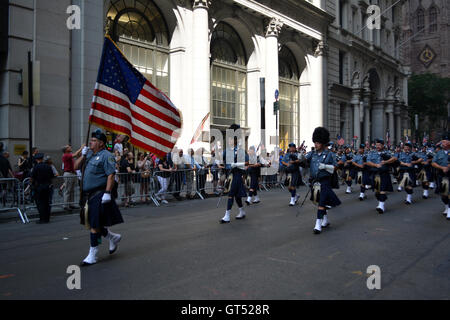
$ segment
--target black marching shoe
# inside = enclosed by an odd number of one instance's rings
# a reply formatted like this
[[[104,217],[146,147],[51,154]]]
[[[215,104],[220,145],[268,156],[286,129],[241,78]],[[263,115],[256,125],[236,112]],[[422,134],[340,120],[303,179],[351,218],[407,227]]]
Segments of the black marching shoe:
[[[377,207],[376,210],[379,214],[384,214],[384,210],[385,211],[383,208],[379,207]]]
[[[316,219],[316,223],[315,227],[313,231],[316,235],[321,233],[322,229],[322,224],[323,220]]]

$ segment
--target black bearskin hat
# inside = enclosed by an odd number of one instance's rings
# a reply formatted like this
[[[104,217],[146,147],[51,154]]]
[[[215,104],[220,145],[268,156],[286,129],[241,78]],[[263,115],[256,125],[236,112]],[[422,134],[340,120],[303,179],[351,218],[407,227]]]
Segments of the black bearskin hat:
[[[329,143],[330,141],[330,134],[328,130],[326,128],[322,127],[319,127],[315,129],[312,139],[313,139],[313,142],[317,142],[325,145]]]

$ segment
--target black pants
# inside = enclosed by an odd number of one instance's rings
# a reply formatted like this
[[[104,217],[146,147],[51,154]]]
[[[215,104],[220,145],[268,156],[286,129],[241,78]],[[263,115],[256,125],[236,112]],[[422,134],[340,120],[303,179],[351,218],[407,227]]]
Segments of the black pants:
[[[40,217],[40,221],[44,222],[48,222],[50,219],[50,214],[51,210],[50,201],[51,190],[50,185],[40,185],[36,187],[35,200]]]

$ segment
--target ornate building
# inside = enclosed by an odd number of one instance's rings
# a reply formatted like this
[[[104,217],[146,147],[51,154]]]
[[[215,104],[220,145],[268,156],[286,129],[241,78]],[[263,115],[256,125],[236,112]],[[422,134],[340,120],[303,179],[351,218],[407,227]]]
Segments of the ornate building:
[[[327,11],[334,14],[336,18],[329,28],[328,45],[328,73],[329,107],[328,111],[329,127],[334,135],[340,134],[347,142],[352,142],[354,138],[357,143],[368,141],[372,141],[377,138],[385,138],[388,132],[392,143],[397,143],[409,130],[409,119],[406,111],[408,99],[407,94],[407,71],[401,63],[403,51],[400,45],[402,5],[406,2],[395,0],[374,0],[368,1],[348,0],[328,1]],[[367,14],[368,5],[378,5],[381,10],[380,29],[371,29],[367,26],[371,14]]]
[[[404,64],[410,68],[412,73],[418,74],[427,73],[431,73],[439,75],[443,77],[450,77],[450,2],[447,0],[410,0],[404,5],[403,32],[402,36],[404,43],[405,52],[404,59]]]
[[[249,134],[248,145],[259,145],[261,139],[270,151],[279,145],[284,148],[292,141],[300,144],[304,139],[310,147],[313,129],[321,125],[329,127],[333,137],[340,133],[349,143],[354,136],[362,140],[385,136],[386,130],[390,130],[392,139],[397,141],[408,127],[403,111],[407,103],[405,72],[400,64],[401,51],[396,49],[399,40],[400,10],[398,5],[383,14],[381,30],[370,31],[364,27],[368,18],[366,11],[369,0],[221,0],[104,0],[47,0],[33,1],[9,1],[9,49],[7,55],[0,55],[0,87],[2,91],[0,109],[0,138],[11,151],[16,144],[27,144],[27,108],[22,106],[17,86],[21,81],[21,70],[25,68],[27,51],[31,50],[41,66],[40,105],[33,108],[33,133],[35,144],[44,152],[60,156],[58,148],[70,141],[75,147],[84,142],[88,126],[87,121],[106,28],[129,60],[153,83],[167,94],[183,113],[183,130],[178,146],[187,148],[195,131],[205,116],[211,112],[204,131],[212,129],[224,130],[232,123],[239,123]],[[81,29],[71,31],[66,28],[67,9],[72,4],[81,8]],[[278,130],[273,105],[277,88],[279,92],[280,109]],[[380,4],[383,11],[394,2],[382,0]]]

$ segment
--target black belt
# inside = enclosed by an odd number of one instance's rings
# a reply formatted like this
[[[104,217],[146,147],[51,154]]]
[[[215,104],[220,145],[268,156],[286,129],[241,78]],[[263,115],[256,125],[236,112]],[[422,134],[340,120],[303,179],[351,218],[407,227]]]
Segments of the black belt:
[[[104,193],[106,190],[106,186],[102,186],[97,188],[96,188],[87,192],[84,192],[84,195],[90,200],[94,197],[101,193]]]

